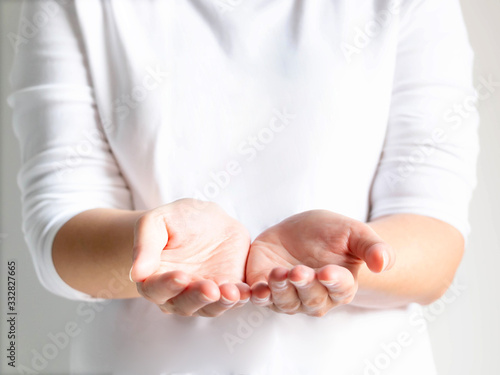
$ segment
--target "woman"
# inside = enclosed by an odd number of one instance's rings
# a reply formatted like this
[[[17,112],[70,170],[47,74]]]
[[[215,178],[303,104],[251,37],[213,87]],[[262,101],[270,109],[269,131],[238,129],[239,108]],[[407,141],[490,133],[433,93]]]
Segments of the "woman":
[[[108,0],[25,2],[21,27],[36,26],[32,37],[20,42],[12,79],[15,130],[22,147],[24,165],[19,175],[24,207],[24,230],[42,285],[65,298],[88,301],[77,309],[79,333],[71,339],[71,372],[126,374],[435,374],[425,322],[418,305],[436,301],[448,288],[461,258],[468,229],[467,208],[473,186],[477,148],[474,90],[471,81],[472,55],[457,1],[314,1]]]

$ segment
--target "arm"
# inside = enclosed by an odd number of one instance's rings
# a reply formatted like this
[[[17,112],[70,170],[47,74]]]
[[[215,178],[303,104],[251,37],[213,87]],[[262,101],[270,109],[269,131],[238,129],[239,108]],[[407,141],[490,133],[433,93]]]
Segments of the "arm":
[[[108,209],[97,209],[85,211],[68,221],[57,234],[53,248],[54,265],[61,278],[73,288],[97,298],[131,298],[141,296],[158,305],[163,312],[184,315],[217,316],[229,309],[245,305],[250,295],[249,287],[243,283],[245,264],[250,243],[249,235],[243,225],[228,215],[217,204],[189,199],[182,199],[152,210],[143,212]]]
[[[103,259],[116,255],[116,249],[109,253],[97,241],[115,243],[123,233],[117,228],[125,223],[117,214],[133,209],[132,197],[107,141],[106,131],[102,127],[79,28],[74,1],[54,5],[57,9],[50,21],[31,38],[18,46],[11,74],[12,93],[8,100],[13,109],[13,128],[21,146],[22,166],[18,178],[22,198],[23,220],[23,230],[27,244],[32,256],[35,270],[42,285],[52,293],[74,300],[93,300],[92,296],[69,286],[60,277],[53,261],[52,250],[56,234],[63,227],[55,254],[59,267],[62,261],[68,260],[61,254],[60,245],[78,258],[68,264],[73,269],[59,271],[64,276],[82,275],[79,265],[86,267],[87,259],[97,268],[104,266]],[[22,10],[22,19],[31,19],[45,12],[44,3],[37,1],[25,1]],[[112,216],[85,213],[93,208],[113,213]],[[107,287],[107,283],[91,288],[92,294]],[[85,248],[87,244],[93,245],[87,258]],[[94,270],[89,275],[96,273],[100,281],[100,271]],[[90,228],[84,232],[79,230],[86,227]],[[119,220],[114,224],[109,218]],[[71,238],[64,238],[67,232]],[[121,232],[116,237],[113,232]],[[127,256],[130,262],[130,250]],[[122,273],[119,266],[116,271]]]
[[[75,289],[97,298],[132,298],[141,296],[137,290],[136,284],[129,280],[129,271],[132,265],[132,252],[134,240],[134,230],[136,222],[143,213],[139,211],[108,209],[101,208],[86,211],[77,215],[64,224],[55,237],[53,247],[52,254],[54,265],[60,277],[70,286]]]
[[[334,307],[349,303],[366,308],[387,308],[403,306],[412,302],[427,304],[440,297],[450,285],[463,253],[463,237],[454,227],[437,219],[411,214],[397,214],[379,218],[368,224],[325,210],[313,210],[292,216],[262,233],[252,244],[247,265],[247,281],[252,288],[253,302],[261,306],[268,306],[277,312],[292,313],[303,313],[313,316],[322,316]]]
[[[477,116],[476,107],[469,105],[476,95],[472,79],[473,54],[467,40],[467,35],[458,0],[447,0],[442,2],[414,1],[402,13],[391,106],[384,148],[370,196],[371,206],[369,225],[396,250],[398,259],[393,269],[382,275],[371,275],[363,266],[360,275],[360,291],[354,302],[361,305],[380,306],[386,305],[393,306],[396,300],[426,304],[440,297],[450,284],[464,252],[464,239],[469,231],[467,220],[468,206],[475,183],[475,166],[478,151]],[[464,114],[464,102],[467,108]],[[389,293],[386,297],[383,290]]]
[[[372,221],[369,225],[377,234],[395,250],[397,260],[392,268],[385,272],[378,274],[371,273],[365,265],[361,267],[359,275],[359,289],[352,303],[359,306],[368,307],[390,307],[402,305],[412,302],[423,304],[428,304],[442,296],[451,283],[464,251],[464,239],[457,229],[446,223],[433,218],[408,214],[399,214],[383,217]]]

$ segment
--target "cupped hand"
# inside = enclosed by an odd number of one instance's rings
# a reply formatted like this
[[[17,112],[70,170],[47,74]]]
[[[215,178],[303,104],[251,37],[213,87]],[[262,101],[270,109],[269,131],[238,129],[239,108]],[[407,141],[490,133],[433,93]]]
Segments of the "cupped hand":
[[[357,274],[364,261],[372,272],[379,272],[389,269],[395,261],[395,254],[392,248],[386,243],[365,223],[325,210],[312,210],[292,216],[265,231],[257,237],[251,246],[247,263],[246,280],[252,289],[252,302],[261,306],[269,306],[275,311],[290,314],[302,313],[313,316],[322,316],[331,309],[339,305],[351,302],[357,290]]]
[[[250,296],[250,288],[244,282],[245,265],[250,245],[250,237],[245,227],[227,214],[217,204],[191,199],[182,199],[147,212],[136,222],[133,265],[130,274],[131,280],[137,283],[138,292],[145,298],[158,305],[163,312],[187,316],[217,316],[230,309],[245,304]]]

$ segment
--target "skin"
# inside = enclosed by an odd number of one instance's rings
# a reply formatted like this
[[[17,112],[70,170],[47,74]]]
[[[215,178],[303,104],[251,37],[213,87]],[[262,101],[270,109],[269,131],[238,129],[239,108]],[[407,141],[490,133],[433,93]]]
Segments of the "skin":
[[[251,246],[247,266],[247,281],[252,287],[252,302],[261,306],[267,306],[275,311],[288,314],[302,313],[313,316],[322,316],[335,307],[349,303],[362,307],[379,308],[398,307],[413,302],[428,304],[442,296],[449,286],[462,257],[464,244],[462,236],[453,226],[432,218],[408,214],[387,216],[367,224],[325,210],[316,210],[295,215],[270,228],[257,237]]]
[[[132,298],[141,296],[158,305],[163,312],[181,315],[217,316],[229,309],[243,306],[250,298],[250,288],[243,282],[246,260],[250,245],[250,237],[243,225],[228,215],[216,204],[187,199],[183,199],[150,211],[140,212],[103,209],[90,210],[76,216],[65,224],[55,237],[53,248],[54,264],[61,278],[74,288],[99,298],[104,289],[110,298]],[[107,287],[118,277],[117,285],[127,285],[120,289]]]
[[[135,226],[135,240],[133,250],[133,267],[130,271],[130,279],[138,283],[138,291],[143,297],[160,306],[162,311],[182,315],[216,316],[230,308],[243,305],[249,298],[249,288],[244,282],[246,260],[250,245],[250,237],[245,227],[227,214],[217,204],[189,199],[183,199],[151,211],[140,217]]]
[[[135,211],[100,209],[86,211],[69,220],[57,233],[53,246],[53,259],[57,272],[68,285],[92,296],[108,298],[145,298],[158,306],[163,312],[187,316],[218,316],[228,310],[243,306],[252,294],[252,302],[282,313],[321,316],[337,306],[349,303],[359,306],[383,308],[401,306],[411,302],[430,303],[441,296],[450,284],[463,253],[463,238],[456,229],[439,220],[417,215],[391,215],[366,224],[325,210],[310,211],[293,216],[263,232],[251,245],[247,230],[215,204],[185,199],[148,211]]]
[[[370,270],[377,273],[392,267],[395,257],[395,251],[386,243],[367,224],[324,210],[314,210],[295,215],[270,228],[257,237],[253,243],[249,254],[247,268],[247,281],[252,287],[253,303],[262,306],[269,306],[275,311],[289,314],[302,313],[314,316],[322,316],[335,306],[352,302],[358,287],[358,274],[362,264],[366,263]]]

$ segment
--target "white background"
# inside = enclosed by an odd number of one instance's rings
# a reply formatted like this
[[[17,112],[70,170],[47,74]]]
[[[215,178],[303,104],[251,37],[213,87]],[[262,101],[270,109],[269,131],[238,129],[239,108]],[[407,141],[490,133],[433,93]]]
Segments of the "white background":
[[[481,151],[478,168],[478,185],[472,202],[470,217],[472,232],[467,245],[466,254],[457,275],[457,284],[463,286],[463,290],[453,302],[438,302],[430,307],[428,317],[436,362],[440,375],[487,375],[500,374],[500,294],[497,289],[500,285],[500,244],[500,84],[489,99],[479,102],[481,118]],[[30,366],[34,350],[39,351],[50,341],[47,334],[63,331],[65,323],[75,318],[77,304],[54,296],[44,290],[37,281],[32,262],[22,236],[19,193],[16,183],[16,174],[20,165],[18,145],[11,128],[11,113],[5,102],[8,89],[7,78],[14,50],[7,38],[9,32],[16,32],[20,0],[0,0],[0,89],[1,195],[0,206],[1,286],[1,348],[0,353],[1,373],[12,373],[6,365],[6,279],[7,261],[14,258],[17,262],[18,283],[17,296],[18,324],[17,363]],[[475,75],[476,82],[489,77],[500,83],[500,0],[461,0],[472,44],[476,52]],[[50,361],[43,373],[51,374],[68,373],[68,349],[62,349],[55,358]]]

